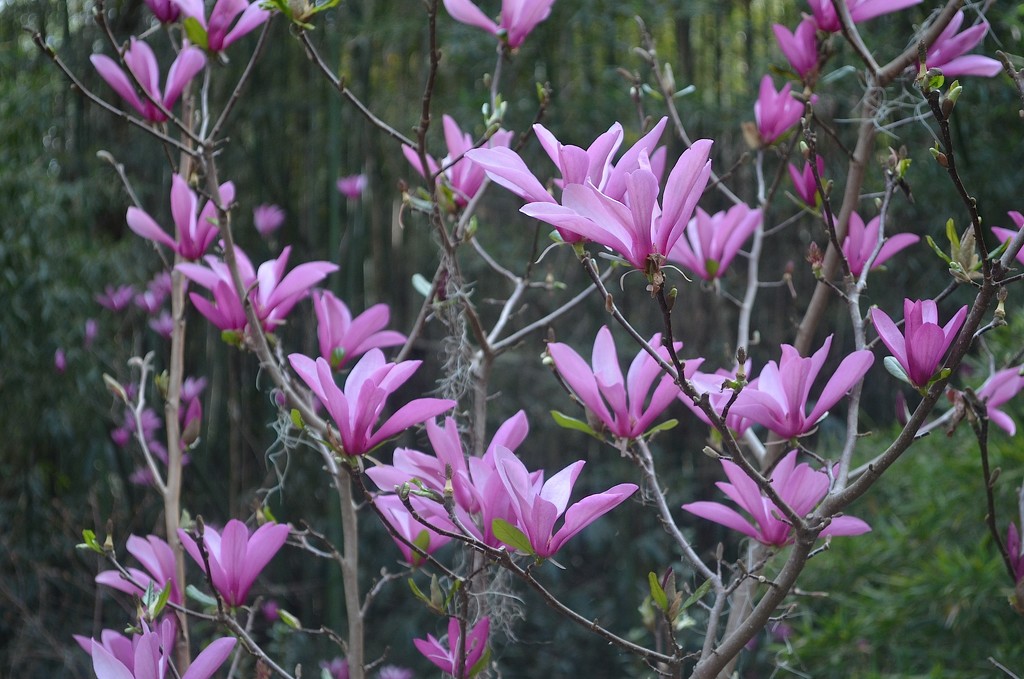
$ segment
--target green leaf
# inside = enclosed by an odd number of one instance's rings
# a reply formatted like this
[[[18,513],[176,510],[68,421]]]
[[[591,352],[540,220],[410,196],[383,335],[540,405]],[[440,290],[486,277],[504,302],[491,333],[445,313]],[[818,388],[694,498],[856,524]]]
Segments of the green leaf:
[[[663,612],[667,612],[668,608],[668,601],[667,596],[659,581],[658,576],[653,571],[649,573],[649,583],[650,593],[653,601]]]
[[[289,612],[283,609],[279,609],[278,612],[279,618],[289,627],[293,629],[299,630],[302,626],[298,618]]]
[[[926,241],[933,250],[947,265],[951,263],[952,259],[945,252],[941,250],[935,242],[930,235],[926,235]]]
[[[495,518],[492,522],[492,531],[495,537],[506,544],[525,554],[535,555],[535,551],[526,535],[522,531],[505,520],[500,518]]]
[[[304,429],[305,427],[304,421],[301,414],[298,409],[292,409],[290,412],[291,419],[293,426],[300,430]]]
[[[191,43],[205,50],[209,47],[207,32],[195,17],[186,17],[183,23],[186,35]]]
[[[435,608],[430,600],[422,591],[415,582],[413,578],[409,577],[408,582],[409,586],[414,596],[432,609]]]
[[[946,221],[946,235],[953,249],[954,257],[960,246],[960,239],[955,227],[954,220],[951,218]]]
[[[217,605],[216,599],[206,594],[200,590],[194,585],[188,585],[186,589],[186,595],[191,599],[204,606],[213,607]]]
[[[898,379],[909,384],[911,384],[910,378],[905,371],[896,358],[892,356],[888,356],[883,359],[884,366],[889,373]]]
[[[488,646],[477,662],[469,669],[468,676],[471,677],[475,676],[487,667],[490,661],[491,655],[491,648]]]
[[[429,548],[430,540],[429,532],[423,528],[413,541],[414,545],[425,553],[427,553]],[[412,553],[412,565],[417,566],[421,565],[425,559],[418,553],[414,551]]]
[[[712,584],[712,580],[708,579],[699,587],[695,590],[693,594],[684,601],[679,610],[685,610],[701,599],[711,588]]]
[[[584,421],[568,416],[556,410],[549,411],[555,421],[560,427],[581,432],[586,433],[592,436],[600,438],[596,431],[588,424]]]
[[[83,550],[88,549],[99,554],[104,554],[104,550],[96,538],[94,531],[87,529],[83,529],[82,534],[84,542],[77,545],[76,547]]]
[[[715,278],[719,270],[720,265],[718,261],[714,259],[708,258],[705,261],[705,269],[708,274],[711,278]]]
[[[644,438],[649,438],[658,433],[671,430],[678,426],[679,422],[678,419],[671,419],[656,425],[643,434]]]
[[[152,582],[147,586],[146,595],[147,599],[145,603],[148,613],[150,619],[155,619],[159,616],[169,599],[171,581],[169,579],[162,590],[157,594],[151,590]]]

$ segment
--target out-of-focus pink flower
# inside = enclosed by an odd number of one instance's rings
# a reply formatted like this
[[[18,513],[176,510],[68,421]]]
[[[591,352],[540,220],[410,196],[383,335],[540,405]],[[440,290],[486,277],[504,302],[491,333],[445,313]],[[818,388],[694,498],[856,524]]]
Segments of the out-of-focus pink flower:
[[[998,371],[989,377],[986,381],[977,391],[977,396],[985,402],[988,418],[1003,429],[1011,436],[1015,435],[1016,425],[1006,412],[998,409],[1024,389],[1024,378],[1021,374],[1024,366],[1017,366]]]
[[[183,382],[181,390],[181,400],[187,402],[196,399],[201,395],[208,383],[207,378],[203,377],[196,378],[192,377],[188,377]]]
[[[86,320],[84,328],[83,345],[86,350],[90,349],[96,339],[99,330],[97,320],[90,318]]]
[[[345,303],[327,290],[318,295],[314,293],[313,302],[318,325],[317,331],[321,355],[336,370],[341,368],[349,362],[372,348],[380,348],[401,345],[407,340],[400,332],[384,330],[389,321],[390,312],[387,304],[376,304],[354,318]]]
[[[95,299],[100,305],[109,310],[115,312],[120,312],[128,308],[132,301],[135,295],[135,290],[133,286],[129,285],[114,286],[109,285],[105,287],[104,293],[96,295]]]
[[[1002,66],[997,60],[981,55],[964,55],[982,41],[989,29],[988,23],[983,20],[975,25],[958,33],[964,21],[964,12],[959,10],[927,51],[926,62],[927,68],[939,68],[947,79],[967,75],[992,77],[1002,72]]]
[[[278,259],[262,263],[257,272],[243,251],[236,245],[235,253],[243,286],[250,291],[250,299],[256,314],[266,331],[272,331],[283,322],[294,306],[309,294],[311,288],[337,269],[338,265],[323,261],[300,264],[286,275],[285,270],[292,248],[286,245]],[[244,307],[236,292],[230,272],[225,262],[216,257],[206,256],[207,266],[188,263],[178,265],[178,270],[188,278],[213,293],[213,302],[196,293],[190,293],[190,298],[199,312],[222,331],[243,332],[247,325]]]
[[[145,311],[147,315],[152,315],[159,312],[165,300],[164,296],[159,296],[148,290],[145,290],[135,296],[134,301],[137,307]]]
[[[217,0],[207,22],[203,0],[174,0],[184,15],[195,19],[202,30],[201,36],[190,35],[199,46],[215,53],[223,50],[268,20],[271,12],[262,8],[259,1],[250,3],[246,0]]]
[[[349,679],[350,673],[347,659],[339,657],[335,657],[329,662],[323,660],[320,664],[320,668],[327,671],[330,679]]]
[[[283,225],[285,218],[285,212],[280,206],[272,204],[261,204],[253,208],[253,225],[261,236],[267,237],[276,231]]]
[[[218,233],[216,206],[211,201],[207,201],[200,211],[197,195],[189,188],[185,179],[177,174],[172,177],[170,200],[175,236],[170,235],[146,212],[136,207],[129,207],[126,214],[126,220],[132,231],[146,239],[165,245],[188,260],[197,260],[203,255]],[[221,199],[226,206],[234,200],[235,190],[232,182],[226,182],[220,186]]]
[[[249,590],[257,577],[287,540],[290,529],[286,524],[267,523],[260,527],[250,536],[248,528],[240,521],[231,519],[221,533],[208,526],[204,529],[204,542],[210,566],[210,577],[215,588],[229,606],[236,607],[245,603]],[[179,529],[179,536],[185,549],[205,573],[204,560],[196,542],[186,531]]]
[[[264,617],[269,622],[276,622],[280,617],[280,607],[278,603],[275,599],[270,599],[261,605],[260,610]]]
[[[462,132],[455,120],[447,115],[443,115],[443,128],[448,152],[439,165],[433,157],[426,155],[427,167],[425,172],[416,150],[408,146],[402,146],[403,154],[415,170],[423,177],[435,176],[440,172],[450,188],[456,205],[460,207],[466,206],[480,188],[486,175],[484,169],[467,158],[465,154],[475,147],[475,142],[469,134]],[[499,130],[490,137],[485,148],[508,147],[514,134],[505,130]]]
[[[153,101],[159,102],[168,112],[174,106],[188,82],[205,67],[206,60],[201,50],[192,46],[186,46],[179,54],[169,69],[165,90],[161,92],[159,67],[154,53],[147,43],[132,37],[123,57],[125,64],[145,93],[144,98],[138,95],[135,84],[113,59],[105,55],[91,55],[90,60],[101,76],[116,93],[124,99],[145,119],[157,123],[166,121],[167,117]]]
[[[870,316],[881,340],[893,355],[907,382],[920,389],[925,388],[932,379],[941,364],[947,350],[955,338],[966,317],[968,308],[965,304],[944,327],[939,325],[937,306],[934,300],[915,300],[904,299],[904,327],[902,332],[886,313],[877,308],[871,308]],[[892,373],[898,367],[887,361],[887,367]]]
[[[178,676],[177,672],[170,668],[170,660],[175,648],[175,638],[174,623],[166,619],[157,631],[153,631],[143,622],[143,633],[132,640],[133,652],[130,665],[123,656],[125,650],[122,644],[118,649],[120,657],[116,656],[103,645],[94,641],[90,642],[94,671],[98,679],[162,679],[169,676]],[[226,660],[237,642],[235,638],[225,637],[214,640],[206,647],[180,676],[184,679],[209,679]]]
[[[780,362],[769,361],[759,374],[757,389],[743,389],[730,411],[736,415],[748,418],[786,439],[800,436],[810,431],[855,383],[861,380],[874,361],[874,355],[868,350],[856,351],[845,357],[822,391],[810,413],[806,413],[811,388],[826,359],[832,340],[831,334],[813,357],[803,358],[792,345],[783,344]]]
[[[805,162],[802,172],[798,170],[791,162],[788,166],[789,172],[794,185],[794,189],[799,199],[805,204],[811,207],[816,207],[818,198],[818,191],[812,168],[809,162]],[[824,161],[821,156],[816,156],[816,163],[819,176],[823,177],[825,168]]]
[[[512,507],[516,517],[516,526],[529,541],[533,556],[544,559],[551,557],[570,539],[596,520],[631,496],[638,488],[637,484],[627,483],[619,484],[601,493],[588,496],[569,506],[568,504],[573,487],[585,463],[581,459],[557,473],[545,482],[542,474],[531,474],[515,454],[503,447],[497,447],[494,453],[495,465],[507,492],[512,499]],[[564,513],[564,521],[556,532],[555,523]]]
[[[378,679],[414,679],[414,672],[409,668],[392,665],[385,665],[380,668],[378,675]]]
[[[845,0],[853,22],[860,23],[882,15],[898,11],[920,3],[922,0]],[[818,28],[824,31],[833,33],[842,30],[839,20],[831,0],[809,0],[809,4]]]
[[[180,10],[173,0],[145,0],[145,3],[161,23],[172,23],[178,19],[180,14]]]
[[[174,330],[174,319],[170,312],[165,309],[158,314],[155,318],[151,318],[148,322],[149,328],[165,339],[170,339]]]
[[[797,27],[796,32],[791,32],[786,26],[779,24],[773,24],[773,30],[780,48],[797,74],[806,80],[806,76],[816,70],[818,63],[818,54],[816,33],[817,29],[815,22],[811,17],[805,17]]]
[[[506,42],[510,48],[518,48],[535,26],[548,17],[554,0],[503,0],[499,23],[495,22],[486,15],[470,0],[444,0],[444,4],[450,16],[458,22],[473,26],[493,35]]]
[[[335,384],[332,371],[327,361],[322,358],[314,360],[296,352],[288,357],[293,368],[325,406],[336,424],[344,453],[351,456],[361,455],[408,428],[440,414],[457,404],[450,399],[422,398],[413,400],[403,406],[374,431],[384,409],[388,397],[412,376],[422,361],[405,361],[398,363],[387,363],[381,351],[375,348],[367,352],[352,368],[346,380],[344,391]]]
[[[139,587],[137,587],[121,576],[120,572],[113,570],[100,572],[95,578],[95,582],[129,594],[141,595],[150,583],[158,593],[170,583],[169,602],[179,605],[183,603],[183,590],[175,575],[175,557],[169,545],[159,537],[152,535],[143,538],[132,534],[127,541],[127,551],[138,560],[145,570],[129,567],[128,572]]]
[[[593,347],[591,366],[578,353],[566,344],[552,343],[548,345],[548,351],[559,374],[593,416],[602,423],[612,435],[621,438],[635,438],[644,434],[651,425],[675,399],[679,390],[672,380],[646,351],[641,349],[633,359],[625,380],[621,371],[613,337],[606,325],[597,332]],[[663,358],[668,359],[668,351],[661,344],[661,334],[655,334],[649,342]],[[700,366],[700,360],[687,361],[685,368],[688,377]],[[648,395],[657,380],[657,384],[648,401]],[[677,343],[677,351],[683,343]]]
[[[766,74],[761,81],[758,99],[754,106],[756,125],[761,144],[766,146],[773,143],[791,128],[799,122],[805,111],[805,105],[793,97],[791,93],[792,85],[788,82],[777,92],[774,87],[771,76]],[[817,98],[812,95],[812,103]]]
[[[468,677],[472,676],[470,672],[483,655],[486,648],[489,631],[489,618],[484,616],[466,632],[465,651],[461,651],[462,641],[459,619],[453,617],[449,618],[448,629],[447,646],[433,636],[428,634],[426,639],[413,639],[414,645],[428,660],[447,674]],[[463,654],[466,662],[462,668],[456,669],[459,659]]]
[[[66,351],[62,348],[58,348],[54,354],[54,366],[57,373],[62,374],[66,371],[67,367]]]
[[[850,213],[848,225],[848,233],[843,242],[842,249],[854,277],[860,277],[870,257],[878,243],[880,223],[880,216],[873,217],[866,225],[856,211]],[[900,251],[918,242],[921,238],[915,234],[900,233],[885,239],[877,256],[872,265],[872,269],[877,268]]]
[[[683,238],[679,239],[669,254],[668,259],[679,264],[706,281],[711,281],[723,275],[743,244],[756,230],[761,223],[761,210],[749,208],[746,204],[738,204],[727,210],[710,215],[698,207],[695,215],[688,226]]]
[[[1024,553],[1017,527],[1012,521],[1008,526],[1007,543],[1007,549],[1015,579],[1017,583],[1021,582],[1024,578]]]
[[[749,514],[753,523],[734,509],[720,503],[703,501],[685,504],[681,508],[691,513],[738,531],[764,544],[781,547],[793,542],[792,527],[779,507],[763,494],[755,482],[743,472],[739,466],[729,460],[720,460],[729,482],[715,483],[729,498]],[[818,505],[829,491],[829,474],[822,470],[812,470],[806,463],[796,464],[797,454],[795,449],[782,458],[772,472],[770,481],[780,499],[799,516],[804,517]],[[849,536],[862,534],[871,530],[866,522],[854,517],[840,516],[833,518],[827,527],[821,532],[821,536]]]
[[[337,190],[350,201],[355,201],[360,199],[368,186],[368,178],[364,173],[339,178],[336,183]],[[419,164],[417,162],[414,166]]]
[[[1005,242],[1013,239],[1024,226],[1024,214],[1016,211],[1011,211],[1007,214],[1017,227],[1014,229],[992,226],[992,231],[1001,242]],[[1017,261],[1024,265],[1024,247],[1016,255]]]
[[[662,206],[658,206],[659,181],[652,169],[646,149],[640,151],[637,170],[625,174],[625,192],[622,201],[615,199],[598,189],[592,181],[566,186],[562,193],[562,205],[546,202],[530,203],[521,208],[522,212],[616,251],[635,267],[649,275],[658,270],[682,234],[707,184],[711,170],[710,153],[712,141],[703,139],[697,141],[683,153],[670,174],[664,188]]]

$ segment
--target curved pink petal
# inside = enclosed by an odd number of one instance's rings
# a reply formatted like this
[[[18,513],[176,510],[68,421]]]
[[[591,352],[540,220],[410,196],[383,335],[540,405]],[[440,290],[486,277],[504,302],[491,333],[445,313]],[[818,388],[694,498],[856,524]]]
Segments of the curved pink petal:
[[[194,46],[188,46],[181,52],[172,64],[168,72],[164,95],[162,101],[165,108],[171,109],[177,101],[185,86],[206,66],[206,59],[201,49]]]
[[[854,536],[863,534],[871,531],[871,527],[865,522],[858,518],[850,516],[840,516],[832,519],[830,524],[821,533],[822,536]]]
[[[565,514],[564,522],[562,526],[552,537],[549,543],[550,554],[554,554],[570,539],[603,515],[616,507],[627,499],[638,490],[638,485],[630,483],[624,483],[615,486],[604,492],[586,497],[569,507]]]
[[[746,519],[732,508],[717,502],[699,501],[682,505],[682,509],[702,518],[715,522],[742,533],[750,537],[757,539],[761,537],[759,531]]]
[[[114,91],[131,105],[141,115],[146,116],[146,108],[136,92],[133,83],[113,59],[105,55],[96,54],[89,57],[91,62],[101,76]]]
[[[91,643],[91,653],[94,671],[98,679],[136,679],[131,671],[109,651],[94,640]]]
[[[132,231],[138,235],[144,238],[166,246],[174,250],[177,250],[177,244],[172,237],[167,234],[152,218],[149,214],[142,210],[133,206],[128,208],[126,215],[126,220],[127,224]]]
[[[815,423],[851,389],[855,383],[861,380],[874,362],[874,354],[869,350],[860,350],[852,353],[844,359],[826,385],[807,419],[811,423]]]
[[[479,28],[495,36],[498,31],[498,25],[488,17],[473,3],[468,0],[444,0],[444,5],[450,16],[458,22]]]
[[[199,654],[180,679],[209,679],[226,660],[235,646],[237,641],[235,638],[225,637],[214,640]]]

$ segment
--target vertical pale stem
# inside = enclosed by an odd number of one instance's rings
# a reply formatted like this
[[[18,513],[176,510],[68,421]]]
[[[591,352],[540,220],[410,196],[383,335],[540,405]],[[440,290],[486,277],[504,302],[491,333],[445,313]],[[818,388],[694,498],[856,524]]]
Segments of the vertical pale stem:
[[[338,471],[335,483],[339,499],[342,523],[344,552],[340,561],[344,586],[344,592],[348,631],[347,652],[350,679],[365,679],[364,628],[361,613],[361,600],[359,588],[359,542],[357,509],[353,499],[352,483],[346,472]]]

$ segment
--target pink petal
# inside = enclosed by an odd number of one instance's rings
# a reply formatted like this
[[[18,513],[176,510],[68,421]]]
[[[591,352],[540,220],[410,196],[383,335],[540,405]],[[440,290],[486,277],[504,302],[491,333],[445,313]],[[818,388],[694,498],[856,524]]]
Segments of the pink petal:
[[[444,5],[450,16],[458,22],[479,28],[495,36],[498,31],[498,25],[488,17],[474,4],[468,0],[444,0]]]
[[[181,679],[209,679],[225,661],[235,646],[237,640],[229,637],[223,637],[215,640],[200,653],[192,663],[187,671],[183,674]]]

